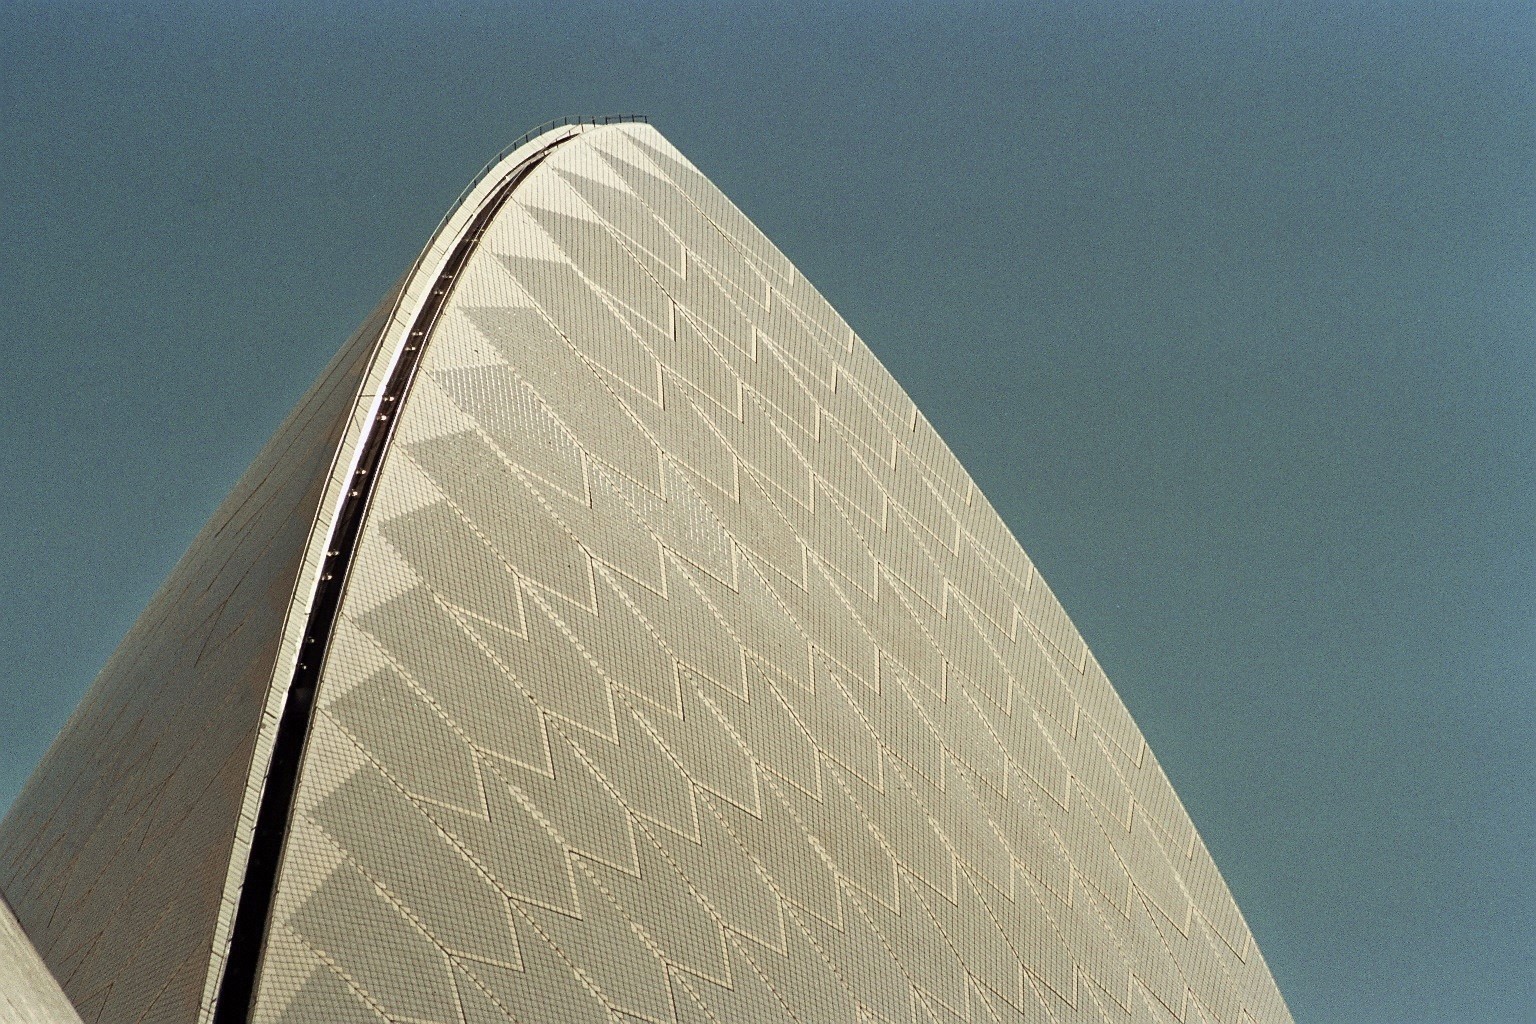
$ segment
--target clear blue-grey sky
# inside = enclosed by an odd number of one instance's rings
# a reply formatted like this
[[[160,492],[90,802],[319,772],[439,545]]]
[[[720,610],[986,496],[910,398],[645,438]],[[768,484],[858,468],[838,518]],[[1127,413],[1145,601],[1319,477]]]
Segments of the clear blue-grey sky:
[[[459,188],[510,137],[558,115],[643,111],[768,233],[841,310],[937,425],[1031,553],[1120,690],[1208,841],[1300,1022],[1536,1021],[1536,231],[1536,13],[1529,2],[791,4],[389,3],[142,4],[11,1],[0,6],[0,292],[6,320],[0,374],[0,809],[8,804],[82,692],[200,525],[331,354],[409,262]]]

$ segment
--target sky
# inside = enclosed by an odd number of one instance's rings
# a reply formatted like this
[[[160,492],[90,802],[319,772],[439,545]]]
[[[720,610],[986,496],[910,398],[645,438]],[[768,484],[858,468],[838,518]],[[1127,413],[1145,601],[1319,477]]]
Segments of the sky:
[[[7,806],[102,664],[205,520],[326,361],[413,258],[459,190],[504,144],[540,122],[567,114],[644,113],[768,234],[845,316],[936,425],[1029,552],[1118,688],[1211,849],[1299,1022],[1525,1022],[1536,1020],[1536,47],[1536,7],[1520,3],[720,3],[161,4],[0,2],[0,530],[0,810]]]

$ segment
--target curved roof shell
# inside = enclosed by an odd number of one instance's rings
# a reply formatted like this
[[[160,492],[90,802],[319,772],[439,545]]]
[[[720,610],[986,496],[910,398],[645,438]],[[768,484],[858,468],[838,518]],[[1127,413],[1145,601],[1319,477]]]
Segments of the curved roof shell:
[[[488,172],[258,460],[109,665],[0,830],[0,886],[86,1020],[435,1021],[734,1021],[1289,1020],[1289,1015],[1233,899],[1123,704],[1033,565],[927,421],[863,342],[752,223],[648,124],[570,125],[529,140]]]

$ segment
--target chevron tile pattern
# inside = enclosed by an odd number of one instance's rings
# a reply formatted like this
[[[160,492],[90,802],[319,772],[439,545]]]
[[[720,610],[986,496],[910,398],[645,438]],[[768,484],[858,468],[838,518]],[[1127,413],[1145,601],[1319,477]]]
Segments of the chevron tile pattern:
[[[646,125],[591,129],[558,149],[514,192],[464,270],[431,338],[379,481],[322,680],[259,984],[255,1018],[275,1024],[400,1021],[445,1024],[888,1022],[895,1024],[1166,1021],[1231,1023],[1289,1021],[1287,1010],[1225,885],[1135,725],[1044,582],[952,454],[869,350],[784,257],[698,170]]]

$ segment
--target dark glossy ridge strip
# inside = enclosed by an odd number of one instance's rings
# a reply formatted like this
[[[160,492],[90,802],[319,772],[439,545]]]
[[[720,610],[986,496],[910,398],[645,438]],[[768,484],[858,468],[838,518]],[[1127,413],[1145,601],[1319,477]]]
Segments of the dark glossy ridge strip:
[[[445,264],[412,325],[403,350],[385,386],[378,414],[362,440],[356,471],[340,508],[320,572],[296,667],[278,726],[267,777],[259,804],[249,857],[230,935],[229,950],[212,1018],[214,1024],[247,1024],[254,1009],[255,990],[303,755],[312,719],[316,689],[378,473],[429,337],[459,275],[492,221],[518,185],[558,146],[575,136],[569,136],[551,144],[522,163],[483,206]]]

